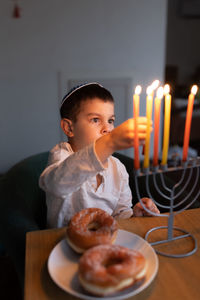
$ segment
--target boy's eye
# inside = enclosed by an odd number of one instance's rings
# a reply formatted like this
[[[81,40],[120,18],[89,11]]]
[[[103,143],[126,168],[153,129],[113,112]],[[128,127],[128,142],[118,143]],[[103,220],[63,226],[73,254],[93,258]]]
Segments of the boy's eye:
[[[108,122],[110,124],[114,124],[115,120],[116,119],[109,119]]]
[[[92,122],[97,123],[99,120],[99,118],[92,118]]]

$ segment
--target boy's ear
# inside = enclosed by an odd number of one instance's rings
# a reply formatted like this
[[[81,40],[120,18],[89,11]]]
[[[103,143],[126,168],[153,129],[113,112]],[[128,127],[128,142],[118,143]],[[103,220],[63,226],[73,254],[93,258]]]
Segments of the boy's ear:
[[[73,135],[72,125],[72,121],[69,119],[64,118],[62,119],[61,120],[61,127],[65,134],[69,137],[73,137],[74,133]]]

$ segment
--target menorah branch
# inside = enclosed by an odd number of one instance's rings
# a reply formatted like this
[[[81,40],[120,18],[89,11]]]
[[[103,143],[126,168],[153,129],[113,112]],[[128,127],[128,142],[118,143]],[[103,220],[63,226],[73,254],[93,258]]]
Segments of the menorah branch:
[[[141,171],[140,169],[135,170],[135,185],[137,197],[145,211],[154,216],[164,217],[168,218],[168,226],[160,227],[156,227],[152,229],[147,233],[146,237],[149,237],[150,233],[156,230],[163,229],[163,228],[167,229],[167,238],[165,239],[150,243],[153,245],[163,244],[171,242],[176,240],[190,238],[193,242],[193,246],[192,250],[186,253],[182,254],[168,254],[155,250],[160,254],[172,257],[182,257],[187,256],[193,254],[197,250],[197,246],[194,237],[189,233],[181,229],[174,226],[174,218],[176,214],[180,213],[191,206],[196,200],[200,194],[200,190],[198,187],[199,177],[200,161],[199,157],[188,161],[184,162],[180,165],[175,167],[169,167],[158,166],[146,169]],[[146,176],[145,181],[146,197],[150,197],[159,208],[167,210],[167,212],[160,214],[152,212],[145,206],[142,200],[139,184],[139,177]],[[172,171],[177,171],[181,172],[180,178],[170,187],[166,184],[165,180],[164,175]],[[175,236],[175,230],[185,234],[179,236]],[[192,187],[189,192],[186,192],[188,187],[192,182]],[[152,187],[156,192],[156,198],[152,192]],[[149,177],[152,176],[153,180],[151,183]],[[195,193],[196,188],[197,192]],[[193,176],[195,179],[193,180]]]

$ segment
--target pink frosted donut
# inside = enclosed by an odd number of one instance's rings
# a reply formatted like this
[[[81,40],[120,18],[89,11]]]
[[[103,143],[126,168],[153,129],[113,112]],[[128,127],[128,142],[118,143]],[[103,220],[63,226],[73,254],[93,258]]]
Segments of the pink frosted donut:
[[[124,247],[117,245],[100,245],[90,249],[86,251],[80,259],[79,264],[79,271],[78,269],[79,279],[81,284],[85,290],[95,295],[103,296],[112,294],[128,287],[134,284],[135,282],[144,278],[146,270],[145,266],[146,262],[144,256],[140,252]]]
[[[90,248],[97,245],[102,244],[110,244],[114,242],[117,234],[118,225],[114,218],[107,213],[103,210],[98,208],[88,208],[82,210],[73,216],[71,220],[67,229],[67,240],[69,244],[76,252],[81,253]]]

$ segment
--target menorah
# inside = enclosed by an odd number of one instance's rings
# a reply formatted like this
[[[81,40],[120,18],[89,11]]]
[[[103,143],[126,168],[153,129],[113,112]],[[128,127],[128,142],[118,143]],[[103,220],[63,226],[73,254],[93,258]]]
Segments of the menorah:
[[[191,206],[196,200],[200,194],[200,188],[198,188],[200,163],[200,157],[196,158],[187,160],[179,164],[175,161],[172,166],[168,167],[166,165],[162,166],[157,165],[156,167],[146,168],[141,171],[140,169],[135,169],[134,173],[136,192],[138,198],[143,208],[149,213],[155,216],[168,218],[168,226],[161,226],[152,228],[146,233],[145,238],[153,247],[160,244],[167,244],[177,240],[184,239],[193,244],[192,249],[188,250],[183,253],[170,253],[154,249],[159,254],[170,257],[182,257],[189,256],[196,252],[197,248],[197,241],[193,235],[185,230],[174,226],[174,217]],[[165,209],[166,213],[159,214],[152,212],[148,209],[145,206],[141,200],[141,195],[138,181],[141,176],[145,176],[145,186],[147,194],[146,196],[152,199],[159,209]],[[179,180],[171,186],[166,183],[165,172],[169,172],[172,171],[180,171]],[[162,231],[163,229],[167,230],[167,238],[154,241],[155,242],[149,242],[149,239],[153,232],[158,230]],[[152,188],[155,189],[159,198],[159,202],[152,194]],[[186,190],[192,181],[192,186],[186,194]],[[152,177],[154,183],[150,183],[150,174]]]

